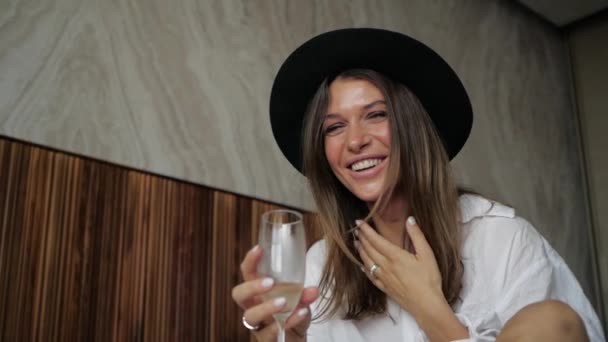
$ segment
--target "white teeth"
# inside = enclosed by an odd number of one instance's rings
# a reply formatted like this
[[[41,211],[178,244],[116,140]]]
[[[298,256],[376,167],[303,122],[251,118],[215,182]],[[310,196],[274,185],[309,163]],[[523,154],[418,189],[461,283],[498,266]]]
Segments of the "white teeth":
[[[377,165],[381,162],[381,159],[367,159],[358,162],[351,165],[351,169],[354,171],[358,171],[376,166]]]

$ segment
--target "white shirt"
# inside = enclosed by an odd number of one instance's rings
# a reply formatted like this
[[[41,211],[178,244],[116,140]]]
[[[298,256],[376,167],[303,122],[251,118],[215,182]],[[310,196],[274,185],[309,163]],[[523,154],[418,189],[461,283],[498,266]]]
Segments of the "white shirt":
[[[461,251],[464,266],[463,285],[459,302],[453,307],[457,317],[467,328],[471,337],[465,341],[494,341],[504,324],[516,313],[526,305],[546,299],[557,299],[569,304],[582,318],[591,341],[605,341],[600,322],[574,275],[559,255],[528,221],[516,216],[513,209],[478,196],[464,195],[460,197],[464,238]],[[325,320],[313,321],[308,331],[308,342],[335,341],[357,342],[372,341],[427,341],[427,337],[411,315],[388,297],[387,315],[380,315],[359,321],[341,319],[340,314]],[[317,286],[326,260],[325,242],[321,240],[314,244],[307,253],[306,286]],[[311,306],[313,318],[319,309],[319,300]]]

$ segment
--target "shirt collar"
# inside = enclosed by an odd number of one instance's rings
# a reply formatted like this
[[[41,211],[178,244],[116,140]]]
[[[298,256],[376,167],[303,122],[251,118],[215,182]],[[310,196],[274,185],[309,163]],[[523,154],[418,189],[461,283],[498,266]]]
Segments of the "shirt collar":
[[[511,218],[515,217],[515,210],[512,208],[494,201],[492,201],[480,196],[471,194],[465,194],[460,196],[459,203],[461,210],[461,223],[468,223],[474,219],[489,216],[507,217]]]

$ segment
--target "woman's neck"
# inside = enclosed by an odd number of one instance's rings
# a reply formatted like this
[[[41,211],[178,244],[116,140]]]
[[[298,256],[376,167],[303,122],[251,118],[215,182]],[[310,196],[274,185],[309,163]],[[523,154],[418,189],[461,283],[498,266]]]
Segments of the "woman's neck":
[[[410,212],[409,208],[409,204],[405,197],[399,195],[392,198],[384,209],[376,213],[373,218],[375,224],[378,232],[385,238],[394,244],[403,248],[410,250],[410,240],[406,233],[406,228],[405,224]]]

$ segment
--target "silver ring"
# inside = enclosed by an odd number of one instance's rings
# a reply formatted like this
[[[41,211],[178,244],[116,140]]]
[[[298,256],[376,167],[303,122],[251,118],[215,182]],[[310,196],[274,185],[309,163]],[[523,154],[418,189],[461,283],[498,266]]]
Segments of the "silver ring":
[[[370,268],[369,272],[371,276],[374,276],[372,277],[376,278],[375,272],[376,273],[380,267],[376,264],[373,264]]]
[[[244,314],[242,317],[242,322],[245,327],[249,330],[251,330],[256,331],[260,329],[260,327],[259,325],[255,326],[250,325],[246,320]]]

